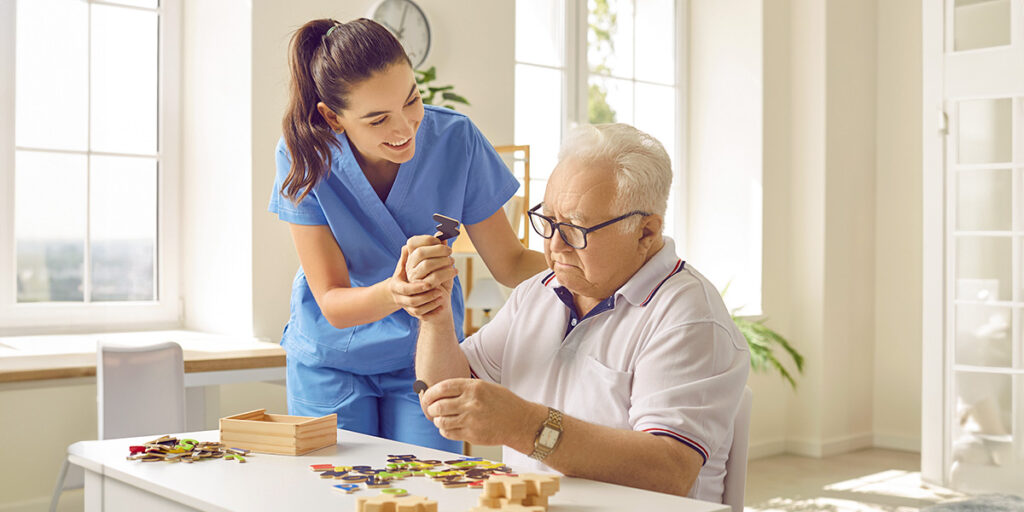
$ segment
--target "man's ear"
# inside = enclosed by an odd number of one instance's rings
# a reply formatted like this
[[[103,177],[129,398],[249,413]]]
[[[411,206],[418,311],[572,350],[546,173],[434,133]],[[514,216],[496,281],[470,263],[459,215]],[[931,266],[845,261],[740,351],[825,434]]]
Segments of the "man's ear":
[[[664,220],[661,215],[653,214],[642,217],[640,228],[639,248],[643,252],[648,251],[653,244],[662,237],[662,228]]]
[[[318,112],[331,128],[333,130],[337,133],[342,133],[344,129],[340,121],[340,117],[323,102],[318,102],[317,107]]]

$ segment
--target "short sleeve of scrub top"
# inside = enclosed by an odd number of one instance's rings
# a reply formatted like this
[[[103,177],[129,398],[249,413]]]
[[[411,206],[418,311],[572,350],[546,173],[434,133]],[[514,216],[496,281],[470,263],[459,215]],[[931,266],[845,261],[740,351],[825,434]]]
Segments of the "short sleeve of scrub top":
[[[392,276],[403,246],[411,236],[435,233],[434,213],[440,213],[468,225],[481,222],[497,212],[514,194],[520,185],[490,144],[466,116],[450,110],[427,105],[416,136],[415,157],[402,165],[387,198],[382,202],[366,179],[354,157],[347,136],[337,134],[339,149],[333,149],[330,173],[316,183],[304,199],[296,205],[280,194],[280,188],[290,169],[290,157],[283,140],[278,144],[277,175],[268,210],[287,222],[310,225],[327,224],[344,255],[352,286],[370,286]],[[311,366],[328,366],[360,374],[382,373],[412,367],[418,322],[401,309],[376,322],[342,329],[332,327],[322,315],[300,268],[293,284],[290,319],[281,342],[289,355]],[[456,331],[461,340],[464,312],[461,285],[456,277],[452,298]]]
[[[297,204],[281,195],[281,190],[284,181],[290,170],[291,158],[283,137],[277,145],[275,158],[277,171],[272,194],[270,200],[268,210],[278,214],[280,220],[295,224],[310,225],[319,225],[328,224],[323,210],[314,197],[308,194]]]

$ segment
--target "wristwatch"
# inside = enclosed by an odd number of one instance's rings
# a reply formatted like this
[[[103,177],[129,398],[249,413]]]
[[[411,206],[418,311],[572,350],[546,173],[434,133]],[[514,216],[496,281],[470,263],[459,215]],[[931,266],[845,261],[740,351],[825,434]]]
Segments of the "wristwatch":
[[[534,442],[534,451],[528,456],[539,461],[543,461],[558,445],[562,432],[562,422],[563,414],[559,410],[549,407],[547,418],[537,433]]]

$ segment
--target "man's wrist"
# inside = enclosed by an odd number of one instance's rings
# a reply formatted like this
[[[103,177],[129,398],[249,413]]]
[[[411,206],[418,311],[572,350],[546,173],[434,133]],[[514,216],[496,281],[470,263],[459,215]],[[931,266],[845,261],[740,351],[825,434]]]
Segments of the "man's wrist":
[[[548,406],[545,420],[536,434],[533,450],[529,453],[529,457],[539,461],[544,461],[561,443],[563,431],[563,415],[561,411]]]

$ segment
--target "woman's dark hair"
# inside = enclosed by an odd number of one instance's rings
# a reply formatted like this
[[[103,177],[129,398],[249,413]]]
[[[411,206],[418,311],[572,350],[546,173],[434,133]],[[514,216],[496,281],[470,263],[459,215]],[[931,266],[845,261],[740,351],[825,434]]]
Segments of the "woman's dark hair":
[[[361,18],[344,24],[331,19],[321,19],[309,21],[295,32],[291,40],[289,58],[291,78],[289,106],[283,118],[283,136],[291,157],[291,168],[282,185],[280,193],[298,203],[331,167],[331,146],[341,149],[333,131],[317,110],[318,103],[322,102],[333,111],[340,114],[347,106],[348,95],[352,88],[378,71],[384,70],[398,62],[411,63],[399,41],[383,26],[369,19]]]

